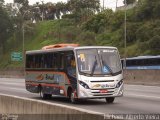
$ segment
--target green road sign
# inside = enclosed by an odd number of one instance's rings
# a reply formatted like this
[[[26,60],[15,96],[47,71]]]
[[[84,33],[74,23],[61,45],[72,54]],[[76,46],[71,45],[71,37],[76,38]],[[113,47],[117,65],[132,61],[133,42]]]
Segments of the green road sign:
[[[11,55],[11,61],[22,61],[22,53],[20,52],[12,52]]]

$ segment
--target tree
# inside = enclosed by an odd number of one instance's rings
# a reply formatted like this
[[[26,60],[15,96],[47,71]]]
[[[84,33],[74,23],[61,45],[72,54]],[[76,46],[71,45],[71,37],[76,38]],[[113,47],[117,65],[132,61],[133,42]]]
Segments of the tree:
[[[12,22],[10,18],[7,13],[6,13],[2,7],[0,7],[0,23],[4,23],[2,24],[0,24],[0,41],[1,45],[0,43],[0,48],[2,48],[3,52],[1,53],[3,53],[7,50],[5,48],[8,37],[9,38],[11,31],[12,33],[13,27]]]
[[[160,36],[158,35],[154,36],[152,39],[151,37],[151,41],[150,39],[148,43],[148,48],[146,49],[150,48],[148,49],[152,50],[153,54],[155,55],[160,54]]]
[[[28,0],[14,0],[14,3],[18,3],[23,5],[24,6],[28,6],[29,2]]]
[[[4,0],[0,0],[0,5],[1,7],[4,3]]]
[[[83,28],[86,30],[92,31],[96,33],[102,32],[109,26],[110,22],[110,20],[113,16],[113,11],[110,9],[108,9],[96,15],[91,18],[86,22],[84,23]]]
[[[14,3],[18,3],[22,5],[22,7],[20,9],[21,14],[23,15],[28,8],[29,8],[29,4],[28,0],[14,0]]]
[[[132,4],[136,2],[136,0],[126,0],[126,3],[127,5]],[[123,2],[125,5],[125,0]]]
[[[76,22],[81,22],[86,21],[89,17],[93,15],[97,12],[99,12],[100,6],[100,1],[98,0],[71,0],[66,4],[68,4],[70,12],[73,14],[75,21]]]
[[[135,16],[138,21],[140,21],[148,19],[156,18],[160,18],[160,12],[159,14],[160,8],[160,0],[139,0],[138,3],[137,7],[136,8]]]

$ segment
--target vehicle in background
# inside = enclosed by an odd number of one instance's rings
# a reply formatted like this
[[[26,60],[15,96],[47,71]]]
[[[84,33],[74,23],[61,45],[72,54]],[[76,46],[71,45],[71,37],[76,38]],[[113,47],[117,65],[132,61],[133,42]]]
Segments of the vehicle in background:
[[[80,47],[76,44],[59,44],[55,45],[45,46],[42,50],[26,51],[26,73],[25,77],[26,87],[27,90],[33,93],[40,93],[40,96],[44,99],[49,98],[54,95],[64,96],[70,98],[71,102],[74,103],[80,99],[88,99],[105,98],[107,103],[113,103],[115,98],[116,97],[123,96],[123,73],[121,65],[120,58],[117,48],[113,47],[97,46],[90,46]]]
[[[160,68],[160,55],[156,56],[141,56],[129,58],[126,58],[126,69],[130,69],[132,70],[136,69],[134,70],[139,69],[148,69],[152,70],[150,69],[155,70],[159,70]],[[122,63],[122,67],[124,64],[124,59],[122,59],[121,61]]]

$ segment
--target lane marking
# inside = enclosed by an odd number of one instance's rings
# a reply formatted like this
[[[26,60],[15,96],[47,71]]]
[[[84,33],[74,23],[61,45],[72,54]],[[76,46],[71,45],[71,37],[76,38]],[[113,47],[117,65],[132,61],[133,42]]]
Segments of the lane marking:
[[[2,84],[11,85],[25,85],[25,83],[12,83],[0,82],[1,86]]]
[[[150,92],[159,93],[160,89],[158,90],[159,89],[155,90],[146,90],[140,89],[142,90],[138,89],[123,89],[126,91],[130,91],[143,92]]]
[[[149,96],[143,95],[131,94],[126,94],[123,96],[133,96],[140,97],[151,98],[160,99],[160,97],[156,96]]]

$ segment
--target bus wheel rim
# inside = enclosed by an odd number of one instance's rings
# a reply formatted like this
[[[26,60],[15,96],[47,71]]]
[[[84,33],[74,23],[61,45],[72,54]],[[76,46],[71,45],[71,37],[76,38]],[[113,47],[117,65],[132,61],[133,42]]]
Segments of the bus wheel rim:
[[[74,93],[72,91],[71,96],[71,102],[73,103],[75,101],[74,98]]]

